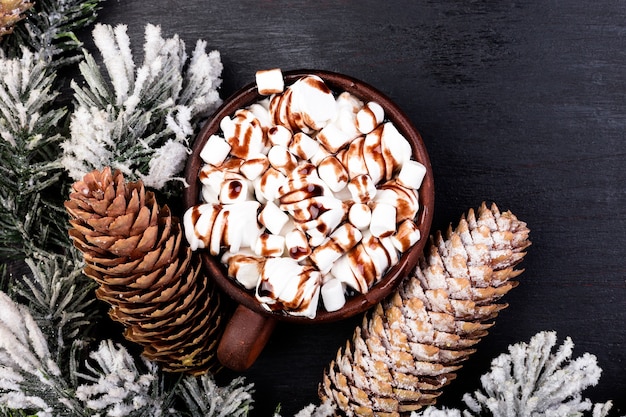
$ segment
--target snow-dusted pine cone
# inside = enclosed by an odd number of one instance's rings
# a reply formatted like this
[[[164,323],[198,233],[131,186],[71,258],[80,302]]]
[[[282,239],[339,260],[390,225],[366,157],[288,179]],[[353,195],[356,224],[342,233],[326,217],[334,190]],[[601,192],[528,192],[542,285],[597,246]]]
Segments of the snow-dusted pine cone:
[[[0,39],[5,35],[10,34],[13,30],[13,28],[16,23],[24,18],[23,13],[27,10],[31,8],[33,4],[30,2],[22,0],[0,0]]]
[[[73,191],[64,206],[72,218],[70,234],[76,247],[83,252],[85,263],[84,273],[101,285],[96,291],[97,297],[111,304],[110,317],[126,326],[124,337],[143,346],[143,356],[159,363],[166,371],[200,374],[218,368],[215,352],[217,341],[221,331],[218,295],[202,274],[199,259],[183,242],[183,233],[177,218],[172,216],[167,206],[159,207],[152,191],[146,191],[141,182],[126,183],[122,174],[107,167],[101,171],[93,171],[73,185]]]
[[[510,212],[501,213],[494,204],[489,208],[483,203],[477,214],[471,209],[454,230],[450,228],[445,237],[436,233],[414,273],[405,279],[397,291],[366,315],[361,326],[356,328],[352,341],[340,350],[325,372],[318,391],[322,400],[330,398],[346,416],[400,416],[434,403],[445,385],[454,379],[461,362],[474,352],[473,346],[485,335],[499,311],[507,306],[496,301],[518,284],[512,280],[523,271],[514,268],[523,258],[530,243],[528,239],[529,229]]]

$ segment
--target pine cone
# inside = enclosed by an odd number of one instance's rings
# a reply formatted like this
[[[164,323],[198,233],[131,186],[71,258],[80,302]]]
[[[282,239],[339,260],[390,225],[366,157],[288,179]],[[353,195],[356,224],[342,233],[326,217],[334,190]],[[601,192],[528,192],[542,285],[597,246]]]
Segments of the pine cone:
[[[93,171],[73,185],[73,191],[64,205],[72,218],[69,232],[75,246],[83,252],[85,263],[84,273],[99,283],[95,296],[111,304],[110,317],[126,326],[124,337],[143,346],[143,355],[148,359],[160,363],[165,371],[199,374],[218,368],[215,352],[220,331],[219,298],[202,274],[199,260],[189,247],[180,244],[183,234],[177,218],[172,216],[168,207],[159,207],[153,193],[146,190],[141,182],[126,183],[120,171],[113,173],[108,167],[101,171]]]
[[[15,24],[24,18],[23,13],[34,5],[29,2],[21,0],[0,0],[0,40],[5,35],[12,33]]]
[[[319,395],[322,400],[330,398],[346,416],[401,416],[435,403],[442,387],[454,379],[462,361],[474,352],[473,346],[485,335],[498,313],[507,304],[498,304],[497,300],[518,284],[511,280],[523,272],[513,268],[524,258],[524,251],[530,244],[526,225],[509,212],[500,213],[495,204],[488,208],[484,203],[478,210],[478,219],[472,209],[460,222],[454,231],[450,228],[445,239],[439,233],[432,239],[425,256],[412,275],[406,278],[395,293],[377,306],[365,317],[361,326],[356,328],[353,338],[330,364],[319,387]]]

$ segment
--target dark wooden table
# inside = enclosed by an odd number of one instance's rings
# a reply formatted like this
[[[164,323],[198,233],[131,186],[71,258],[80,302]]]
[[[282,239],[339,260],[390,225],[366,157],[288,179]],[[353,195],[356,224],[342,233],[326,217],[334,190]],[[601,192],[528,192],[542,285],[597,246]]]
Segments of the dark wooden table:
[[[575,357],[587,351],[595,354],[604,371],[599,386],[586,392],[593,401],[614,400],[614,412],[626,413],[626,337],[625,330],[626,310],[626,2],[599,0],[502,1],[498,0],[312,1],[248,0],[244,1],[110,0],[104,3],[99,22],[127,24],[136,51],[140,54],[145,23],[161,24],[165,36],[178,33],[191,50],[197,39],[206,39],[209,48],[220,50],[224,65],[222,97],[254,79],[255,70],[277,67],[284,69],[317,68],[345,73],[373,84],[396,101],[421,131],[432,158],[436,187],[436,208],[433,230],[445,229],[471,207],[477,207],[483,200],[496,202],[501,209],[510,210],[530,225],[533,244],[526,258],[520,286],[505,297],[511,306],[500,314],[496,325],[453,383],[444,391],[440,404],[461,406],[461,394],[475,389],[491,360],[514,342],[525,341],[541,330],[557,330],[560,340],[570,335],[576,345]],[[317,399],[316,388],[324,369],[360,319],[314,327],[279,324],[269,345],[245,377],[256,385],[254,415],[267,416],[281,403],[283,415],[291,415]]]

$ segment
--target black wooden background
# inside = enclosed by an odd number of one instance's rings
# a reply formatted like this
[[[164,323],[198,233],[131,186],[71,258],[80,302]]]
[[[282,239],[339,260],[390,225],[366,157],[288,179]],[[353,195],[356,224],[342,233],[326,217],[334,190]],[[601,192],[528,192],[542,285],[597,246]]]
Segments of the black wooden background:
[[[345,73],[375,85],[398,103],[421,131],[432,159],[436,186],[436,208],[433,230],[445,229],[471,207],[477,207],[483,200],[496,202],[501,209],[510,210],[530,225],[533,244],[526,258],[520,286],[505,297],[510,306],[502,312],[487,338],[441,397],[440,404],[460,407],[462,393],[476,389],[492,358],[505,351],[509,344],[527,340],[541,330],[556,330],[560,340],[570,335],[576,345],[575,357],[587,351],[595,354],[604,372],[598,386],[585,392],[594,401],[614,400],[614,416],[626,414],[626,378],[623,373],[625,360],[626,280],[626,1],[543,0],[539,1],[436,0],[282,1],[278,0],[214,1],[190,0],[105,1],[99,22],[128,25],[135,52],[140,53],[145,23],[161,24],[164,35],[179,34],[191,51],[197,39],[207,40],[209,49],[219,50],[224,64],[222,97],[254,79],[255,70],[279,67],[283,69],[318,68]],[[280,325],[259,360],[244,376],[256,385],[254,416],[267,416],[281,403],[283,416],[291,415],[317,399],[316,392],[324,367],[351,335],[358,318],[344,322],[317,326]],[[232,374],[219,376],[226,381]]]

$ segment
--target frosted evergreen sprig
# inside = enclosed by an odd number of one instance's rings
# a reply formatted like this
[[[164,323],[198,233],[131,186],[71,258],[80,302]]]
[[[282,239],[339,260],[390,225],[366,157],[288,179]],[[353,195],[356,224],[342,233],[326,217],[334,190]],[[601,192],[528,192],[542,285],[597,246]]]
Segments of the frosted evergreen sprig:
[[[0,165],[0,255],[4,258],[30,254],[67,244],[66,219],[62,209],[60,192],[46,192],[59,184],[63,167],[58,158],[60,154],[58,147],[63,138],[56,127],[66,115],[66,110],[55,105],[58,93],[54,90],[55,74],[48,72],[47,63],[25,48],[21,58],[0,58],[0,157],[2,161]]]
[[[82,274],[83,263],[76,261],[79,255],[69,256],[51,255],[40,259],[27,258],[25,261],[30,271],[19,279],[15,279],[12,286],[16,294],[27,303],[31,312],[49,343],[51,352],[63,371],[67,371],[70,358],[69,352],[75,339],[88,337],[90,329],[100,316],[100,310],[96,307],[93,291],[97,285]]]
[[[16,304],[6,293],[0,291],[0,406],[4,409],[13,409],[33,412],[42,417],[68,414],[68,411],[80,409],[60,371],[59,367],[51,355],[46,339],[26,306]]]
[[[253,391],[253,384],[246,384],[243,377],[234,378],[227,386],[221,387],[216,384],[212,376],[206,374],[199,377],[186,376],[177,387],[177,395],[183,399],[187,411],[183,415],[195,416],[214,417],[245,417],[252,408],[253,400],[252,395]]]
[[[586,389],[597,384],[601,374],[601,370],[594,355],[586,353],[572,361],[573,343],[569,337],[554,351],[557,339],[555,332],[540,332],[531,338],[529,343],[523,342],[509,346],[509,353],[500,355],[492,361],[490,371],[481,377],[482,389],[464,395],[463,399],[468,409],[461,413],[465,417],[482,416],[505,417],[567,417],[582,416],[589,412],[592,417],[605,417],[611,409],[611,402],[592,404],[590,400],[583,397],[582,392]],[[412,413],[412,417],[460,417],[461,411],[452,409],[436,409],[431,407],[420,413]]]
[[[155,364],[145,361],[141,364],[144,369],[139,369],[135,360],[124,347],[109,340],[103,340],[97,350],[90,353],[90,357],[93,363],[86,362],[87,373],[78,373],[79,377],[84,379],[86,383],[79,385],[76,389],[76,398],[84,404],[85,410],[90,410],[89,415],[124,416],[159,416],[168,415],[172,396],[165,392],[162,378]]]
[[[48,63],[48,74],[60,67],[73,63],[81,59],[80,50],[82,43],[75,34],[78,30],[91,24],[96,18],[100,0],[36,0],[32,8],[26,12],[26,19],[16,25],[12,34],[3,38],[0,47],[10,57],[21,56],[24,45],[37,54],[39,58]]]
[[[64,154],[62,160],[72,178],[78,180],[88,172],[107,166],[120,169],[129,180],[142,179],[149,188],[161,189],[182,171],[200,119],[221,103],[217,89],[221,82],[222,65],[218,51],[206,53],[206,42],[198,41],[190,59],[187,55],[184,42],[177,36],[163,39],[159,26],[146,25],[143,63],[137,68],[131,49],[131,43],[124,25],[113,27],[106,25],[96,25],[92,35],[102,57],[106,73],[102,72],[94,57],[85,51],[85,61],[78,66],[86,82],[84,87],[72,81],[77,106],[71,117],[70,138],[63,145]]]

